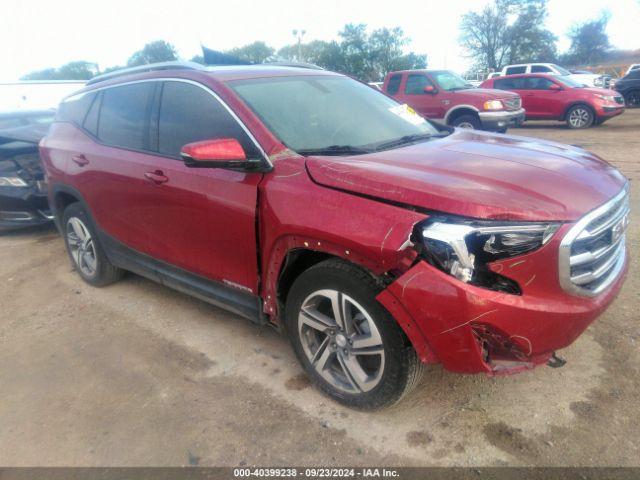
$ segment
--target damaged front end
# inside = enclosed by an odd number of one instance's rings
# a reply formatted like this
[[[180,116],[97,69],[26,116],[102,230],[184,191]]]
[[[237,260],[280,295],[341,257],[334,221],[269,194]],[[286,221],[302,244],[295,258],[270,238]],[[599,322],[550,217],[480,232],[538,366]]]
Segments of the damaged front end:
[[[516,373],[551,361],[552,366],[560,365],[554,352],[571,344],[611,302],[622,285],[624,274],[602,295],[589,298],[568,295],[560,288],[557,268],[561,241],[572,225],[553,223],[527,223],[471,221],[433,216],[416,227],[413,239],[421,259],[380,293],[377,298],[401,324],[406,332],[413,330],[413,338],[421,337],[425,346],[415,348],[424,362],[441,362],[446,369],[457,372],[499,375]]]
[[[12,230],[32,226],[46,224],[52,221],[53,217],[49,208],[47,197],[47,188],[38,148],[38,141],[45,135],[48,128],[48,123],[38,123],[33,125],[29,125],[0,130],[0,231]]]

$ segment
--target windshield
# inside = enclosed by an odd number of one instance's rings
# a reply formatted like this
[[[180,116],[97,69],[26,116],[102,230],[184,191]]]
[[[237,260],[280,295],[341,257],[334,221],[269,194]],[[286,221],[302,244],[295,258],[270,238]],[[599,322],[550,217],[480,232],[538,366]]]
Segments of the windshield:
[[[561,75],[571,75],[571,72],[570,72],[562,67],[554,64],[551,66]]]
[[[434,71],[430,73],[435,79],[438,84],[443,90],[452,91],[464,89],[473,88],[473,86],[466,80],[453,72],[449,71]]]
[[[288,147],[302,154],[357,154],[376,150],[384,145],[395,146],[438,134],[438,130],[408,107],[400,104],[375,89],[347,77],[322,75],[316,76],[278,77],[251,79],[229,82],[230,86],[261,119],[270,130]]]
[[[583,88],[587,86],[584,83],[577,81],[573,78],[560,75],[554,75],[554,78],[566,86],[572,88]]]

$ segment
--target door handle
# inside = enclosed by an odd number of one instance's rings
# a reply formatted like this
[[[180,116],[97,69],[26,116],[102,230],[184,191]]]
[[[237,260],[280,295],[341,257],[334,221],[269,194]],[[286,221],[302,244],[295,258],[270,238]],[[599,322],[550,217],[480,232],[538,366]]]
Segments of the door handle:
[[[153,172],[145,172],[144,175],[146,179],[154,183],[159,185],[160,184],[165,183],[169,180],[167,176],[165,176],[161,170],[157,170]]]
[[[79,166],[82,167],[88,164],[89,160],[82,154],[77,154],[79,155],[72,155],[71,160]]]

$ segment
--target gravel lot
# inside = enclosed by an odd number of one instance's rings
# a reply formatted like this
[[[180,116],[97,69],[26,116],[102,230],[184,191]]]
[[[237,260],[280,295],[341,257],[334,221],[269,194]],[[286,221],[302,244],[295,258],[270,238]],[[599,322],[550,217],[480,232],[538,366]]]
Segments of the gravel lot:
[[[311,388],[298,366],[286,340],[270,329],[257,327],[226,312],[133,275],[108,288],[96,289],[84,284],[71,269],[62,241],[53,229],[40,229],[0,236],[0,406],[0,466],[62,465],[66,466],[267,465],[544,465],[640,465],[640,352],[640,283],[637,254],[640,237],[640,194],[635,184],[640,178],[640,110],[632,110],[602,126],[584,131],[571,131],[559,123],[534,123],[509,133],[549,139],[583,146],[615,164],[632,180],[632,222],[627,239],[633,262],[624,290],[608,311],[572,346],[560,353],[569,361],[563,369],[542,368],[513,377],[495,378],[449,374],[437,365],[429,368],[419,389],[394,409],[365,414],[341,407]]]

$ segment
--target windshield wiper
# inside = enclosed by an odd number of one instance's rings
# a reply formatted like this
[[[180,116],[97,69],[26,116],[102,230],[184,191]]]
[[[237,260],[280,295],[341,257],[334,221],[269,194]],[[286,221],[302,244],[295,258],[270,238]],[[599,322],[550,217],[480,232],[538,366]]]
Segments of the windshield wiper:
[[[382,143],[376,146],[375,151],[380,151],[384,150],[414,143],[424,140],[427,140],[434,137],[438,137],[442,136],[438,134],[426,133],[416,134],[406,135],[397,139]]]
[[[350,145],[332,145],[326,147],[310,149],[305,149],[297,150],[297,153],[304,155],[355,155],[370,153],[372,152],[372,150]]]

